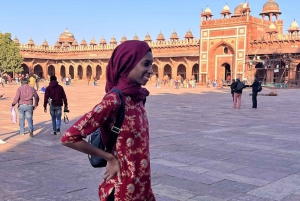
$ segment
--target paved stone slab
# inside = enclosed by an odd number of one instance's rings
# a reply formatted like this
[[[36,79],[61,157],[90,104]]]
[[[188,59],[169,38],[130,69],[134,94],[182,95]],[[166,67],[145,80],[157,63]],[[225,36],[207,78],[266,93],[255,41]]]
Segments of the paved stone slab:
[[[274,182],[270,184],[256,189],[249,192],[247,193],[249,194],[261,197],[268,198],[276,200],[281,200],[286,197],[294,193],[295,192],[300,190],[300,175],[291,175],[289,176]]]
[[[194,195],[187,191],[170,186],[158,184],[153,186],[153,191],[157,192],[155,193],[159,195],[160,195],[174,199],[181,200],[186,200],[192,197],[194,197]]]
[[[300,98],[300,90],[279,90],[278,97],[258,97],[258,110],[251,109],[250,89],[243,90],[242,109],[238,110],[232,109],[231,95],[228,88],[219,89],[198,87],[194,89],[182,89],[176,90],[171,87],[164,87],[157,89],[150,83],[147,87],[152,95],[147,98],[146,107],[150,125],[150,144],[153,188],[158,201],[170,200],[215,201],[252,201],[299,200],[300,154],[299,118],[300,110],[296,103]],[[0,144],[0,200],[60,200],[89,200],[93,201],[98,199],[97,192],[98,186],[102,179],[104,170],[92,168],[89,164],[86,155],[61,146],[60,137],[51,135],[52,130],[50,117],[49,113],[44,113],[40,103],[39,107],[34,111],[34,136],[33,140],[27,134],[23,136],[18,135],[18,124],[11,124],[9,109],[17,87],[13,85],[6,85],[1,89],[5,94],[5,98],[0,100],[0,139],[5,140],[7,144]],[[69,102],[69,124],[62,124],[62,133],[75,121],[100,101],[104,94],[104,83],[100,81],[100,86],[94,87],[79,83],[65,88]],[[40,94],[41,102],[44,95]],[[266,93],[271,90],[265,89]]]

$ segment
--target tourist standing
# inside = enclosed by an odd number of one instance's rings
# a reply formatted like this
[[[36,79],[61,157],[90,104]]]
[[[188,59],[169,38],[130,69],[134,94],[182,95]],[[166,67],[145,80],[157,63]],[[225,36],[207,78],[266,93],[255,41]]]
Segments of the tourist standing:
[[[22,86],[17,89],[16,95],[12,104],[12,106],[18,105],[19,122],[20,126],[20,134],[23,135],[25,134],[24,123],[25,125],[25,118],[26,118],[30,135],[30,137],[33,137],[33,110],[35,110],[38,105],[39,101],[39,97],[35,89],[29,86],[28,83],[28,78],[27,80],[26,78],[21,80],[21,84]],[[34,100],[34,105],[33,102],[33,98]]]
[[[39,89],[39,84],[40,78],[37,74],[35,77],[35,82],[37,90],[36,88],[37,92]]]
[[[52,121],[53,135],[60,133],[61,120],[62,112],[62,107],[64,104],[64,111],[68,111],[68,104],[66,95],[64,90],[62,86],[58,84],[56,76],[51,75],[53,76],[50,77],[50,82],[48,87],[46,89],[44,97],[44,104],[43,104],[45,114],[47,111],[47,104],[49,104],[50,109],[50,113]]]
[[[237,78],[235,83],[233,87],[234,91],[234,95],[233,108],[235,109],[237,109],[235,108],[240,109],[241,105],[242,91],[245,87],[245,86],[240,80],[240,78]],[[237,108],[236,106],[237,104]]]
[[[35,79],[33,75],[31,75],[29,79],[29,87],[30,85],[33,89],[36,83]]]
[[[151,50],[148,44],[142,41],[126,41],[115,48],[109,61],[106,73],[107,80],[106,87],[106,94],[101,102],[95,106],[92,110],[79,119],[75,124],[68,129],[62,138],[63,145],[88,154],[103,157],[107,162],[106,170],[104,174],[104,180],[99,187],[99,197],[101,201],[119,200],[122,201],[156,201],[151,188],[151,176],[149,150],[149,126],[144,105],[149,92],[146,88],[142,88],[149,80],[153,72],[152,66],[153,58]],[[111,153],[103,151],[87,143],[83,138],[100,128],[102,136],[107,138],[112,125],[116,119],[117,111],[120,109],[121,101],[117,93],[109,91],[114,88],[118,88],[122,93],[125,101],[125,118],[116,143],[117,144]]]
[[[258,80],[258,76],[256,75],[255,75],[253,84],[249,87],[252,87],[252,108],[255,108],[256,110],[257,106],[257,100],[258,88],[260,84]]]
[[[230,85],[232,97],[233,99],[233,103],[234,101],[234,91],[235,83],[236,83],[235,79],[233,79],[231,85]]]

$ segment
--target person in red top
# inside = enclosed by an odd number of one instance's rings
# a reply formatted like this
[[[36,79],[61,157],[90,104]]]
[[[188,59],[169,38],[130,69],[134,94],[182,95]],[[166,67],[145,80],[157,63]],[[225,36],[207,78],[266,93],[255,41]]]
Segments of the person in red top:
[[[153,58],[151,50],[148,44],[142,41],[126,41],[118,46],[113,52],[108,64],[106,72],[107,81],[106,86],[106,94],[101,102],[96,105],[93,109],[82,117],[66,131],[61,140],[63,145],[69,147],[87,154],[99,156],[107,160],[106,172],[104,174],[104,180],[99,187],[99,197],[101,201],[156,201],[151,186],[150,156],[149,147],[149,125],[144,104],[150,91],[140,86],[146,84],[149,80],[153,72],[152,66]],[[115,146],[112,152],[108,153],[90,145],[83,138],[100,128],[101,134],[107,137],[112,126],[115,122],[117,113],[120,109],[121,101],[116,92],[109,92],[113,88],[118,88],[122,93],[125,100],[125,117]]]
[[[28,123],[28,127],[30,135],[30,137],[33,137],[33,110],[35,110],[38,105],[39,99],[39,97],[35,89],[29,86],[28,83],[29,83],[28,79],[25,78],[21,80],[21,82],[22,86],[17,89],[16,95],[12,104],[12,106],[14,106],[18,103],[19,122],[20,126],[20,134],[24,136],[25,131],[24,126],[25,123],[24,120],[26,117],[26,119]],[[34,103],[33,105],[33,99],[35,99]]]

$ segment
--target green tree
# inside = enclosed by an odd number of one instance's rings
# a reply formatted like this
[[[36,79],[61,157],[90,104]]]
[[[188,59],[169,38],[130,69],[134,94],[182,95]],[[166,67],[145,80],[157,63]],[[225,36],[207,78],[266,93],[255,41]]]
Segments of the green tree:
[[[21,54],[20,55],[20,50],[18,46],[11,38],[11,34],[10,33],[6,33],[2,34],[0,31],[0,74],[7,72],[18,73],[23,71],[23,67],[22,69],[21,64],[23,62],[23,58]]]

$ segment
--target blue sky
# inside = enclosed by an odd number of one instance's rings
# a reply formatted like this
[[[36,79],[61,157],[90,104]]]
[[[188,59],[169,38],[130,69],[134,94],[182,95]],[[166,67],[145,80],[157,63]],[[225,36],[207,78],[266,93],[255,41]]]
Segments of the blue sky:
[[[1,33],[10,32],[13,39],[16,35],[21,43],[27,43],[31,37],[36,44],[42,44],[45,38],[50,45],[54,45],[60,35],[67,27],[75,36],[79,44],[84,37],[88,44],[94,36],[98,44],[103,36],[108,42],[114,35],[119,42],[124,33],[128,39],[132,39],[136,33],[141,41],[148,32],[152,38],[152,40],[156,39],[160,31],[164,34],[165,38],[169,38],[175,29],[181,39],[190,28],[195,37],[199,38],[200,28],[200,16],[201,10],[209,6],[214,14],[214,18],[220,18],[220,13],[223,7],[227,4],[233,13],[235,7],[245,0],[213,0],[209,1],[197,0],[152,0],[150,1],[138,0],[54,0],[48,1],[38,0],[0,0],[0,29]],[[276,0],[280,7],[282,14],[279,18],[284,20],[284,30],[286,31],[295,18],[298,23],[300,23],[299,0]],[[253,16],[260,17],[259,14],[262,10],[264,4],[268,0],[249,0]]]

